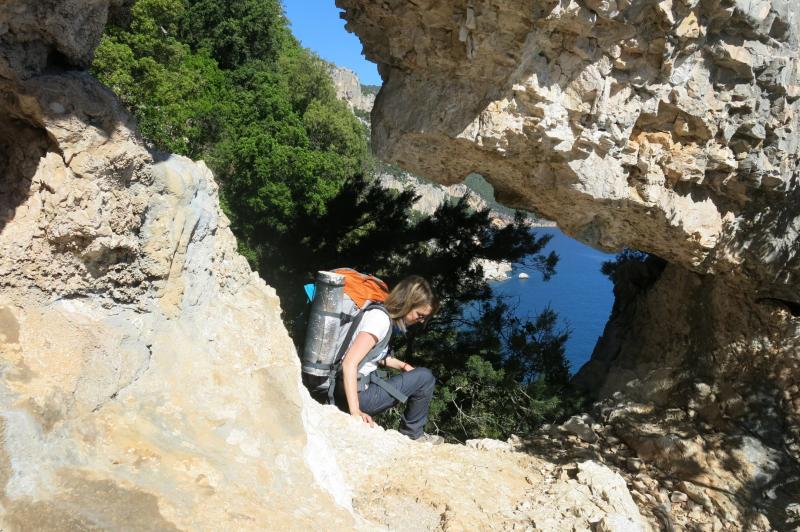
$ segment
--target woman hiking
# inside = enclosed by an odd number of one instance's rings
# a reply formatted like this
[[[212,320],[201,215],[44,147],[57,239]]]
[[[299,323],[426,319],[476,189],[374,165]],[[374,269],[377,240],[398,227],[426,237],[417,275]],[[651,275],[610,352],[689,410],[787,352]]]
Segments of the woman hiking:
[[[408,326],[424,322],[436,311],[438,303],[428,282],[420,276],[409,276],[398,283],[391,291],[381,308],[373,307],[367,309],[354,334],[342,362],[342,370],[336,388],[337,406],[372,426],[374,422],[372,417],[396,405],[400,400],[407,398],[400,432],[413,440],[441,443],[443,438],[423,433],[435,384],[435,378],[428,368],[418,368],[388,355],[388,345],[376,356],[359,367],[366,356],[394,330],[404,332]],[[397,375],[385,381],[376,374],[378,364],[402,371]]]

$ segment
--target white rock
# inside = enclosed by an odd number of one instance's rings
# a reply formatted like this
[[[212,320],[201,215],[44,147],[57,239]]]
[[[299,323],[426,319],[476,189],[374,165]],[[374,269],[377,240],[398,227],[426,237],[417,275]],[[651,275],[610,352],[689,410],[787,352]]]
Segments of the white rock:
[[[364,93],[359,79],[353,70],[336,66],[332,66],[329,71],[338,98],[344,101],[353,109],[369,113],[372,109],[375,99],[375,94],[368,93]]]
[[[482,439],[474,439],[468,440],[464,443],[469,447],[482,450],[492,451],[509,452],[514,449],[510,443],[488,438],[484,438]]]
[[[577,415],[570,418],[568,421],[561,425],[562,428],[571,433],[577,436],[582,440],[588,443],[594,443],[598,440],[598,436],[591,427],[591,422],[584,416]]]

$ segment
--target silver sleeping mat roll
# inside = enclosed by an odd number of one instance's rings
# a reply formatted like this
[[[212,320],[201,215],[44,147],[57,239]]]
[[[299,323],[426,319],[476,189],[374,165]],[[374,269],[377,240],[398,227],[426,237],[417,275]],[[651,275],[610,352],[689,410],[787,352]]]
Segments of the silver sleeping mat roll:
[[[321,365],[328,365],[333,363],[339,338],[344,284],[344,276],[328,271],[318,271],[315,286],[315,293],[310,314],[305,346],[302,361],[302,371],[307,374],[322,377],[328,376],[330,371],[316,366]]]

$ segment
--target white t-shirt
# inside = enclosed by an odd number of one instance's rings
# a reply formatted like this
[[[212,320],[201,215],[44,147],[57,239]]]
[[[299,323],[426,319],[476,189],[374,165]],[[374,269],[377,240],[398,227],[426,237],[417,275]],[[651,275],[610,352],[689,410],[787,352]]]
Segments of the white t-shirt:
[[[370,333],[377,338],[377,342],[380,342],[389,332],[392,325],[389,317],[381,309],[373,309],[365,312],[361,321],[352,337],[349,348],[355,340],[359,333],[364,332]],[[388,353],[388,345],[378,357],[367,363],[362,366],[358,372],[362,375],[367,375],[376,370],[378,361],[386,357]]]

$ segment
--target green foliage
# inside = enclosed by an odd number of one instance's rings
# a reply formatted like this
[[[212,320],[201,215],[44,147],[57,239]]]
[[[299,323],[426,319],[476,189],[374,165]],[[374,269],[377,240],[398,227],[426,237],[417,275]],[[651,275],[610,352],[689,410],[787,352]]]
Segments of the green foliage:
[[[302,114],[313,100],[328,104],[334,104],[351,119],[351,115],[344,104],[336,100],[334,87],[328,72],[328,64],[306,50],[294,45],[287,49],[280,59],[278,67],[283,88],[290,97],[295,108]]]
[[[485,301],[476,308],[462,316],[462,323],[450,334],[445,328],[432,326],[428,332],[417,340],[420,344],[411,356],[415,364],[430,367],[439,378],[439,386],[432,405],[432,421],[440,432],[457,441],[481,437],[507,439],[511,434],[528,434],[541,424],[559,419],[571,410],[572,403],[568,393],[569,368],[564,355],[564,345],[569,333],[557,330],[555,313],[548,309],[530,321],[516,317],[514,308],[503,301]]]
[[[133,6],[130,32],[112,26],[104,35],[96,52],[93,73],[115,91],[137,118],[141,132],[149,141],[163,150],[185,154],[194,157],[202,156],[204,143],[220,128],[219,117],[224,111],[222,103],[231,100],[231,88],[213,60],[205,54],[193,54],[188,46],[177,39],[177,24],[185,6],[180,0],[141,0]]]
[[[368,94],[377,95],[380,90],[381,86],[380,85],[376,85],[362,84],[361,86],[361,90],[363,94]]]
[[[441,323],[432,323],[424,335],[419,336],[413,356],[403,356],[413,364],[428,367],[438,376],[438,385],[431,406],[429,427],[452,441],[464,441],[475,438],[507,439],[511,434],[528,434],[542,424],[560,420],[575,410],[579,400],[568,390],[569,368],[563,355],[568,332],[556,330],[556,315],[549,308],[532,320],[521,320],[515,316],[513,307],[502,301],[488,302],[463,317],[460,327],[443,327]],[[379,418],[379,422],[392,427],[400,426],[400,411],[393,409]]]
[[[138,0],[133,7],[129,27],[109,27],[97,51],[93,73],[111,87],[136,116],[143,136],[157,148],[206,160],[222,184],[222,198],[245,253],[254,265],[265,248],[260,235],[288,230],[295,217],[318,216],[347,179],[360,172],[369,164],[365,129],[343,104],[337,100],[325,63],[302,47],[292,38],[278,0]]]
[[[602,262],[601,272],[609,278],[612,282],[616,282],[617,279],[622,272],[631,265],[643,263],[648,259],[648,254],[640,251],[626,248],[620,253],[615,256],[614,260]]]
[[[460,441],[476,437],[485,437],[497,439],[506,439],[512,434],[522,434],[531,432],[541,424],[553,418],[561,406],[560,401],[542,378],[527,384],[516,381],[505,369],[498,369],[488,361],[475,354],[467,359],[464,368],[453,372],[442,386],[432,406],[431,414],[433,421],[442,420],[437,429],[451,438]]]
[[[278,0],[190,0],[185,13],[180,18],[180,31],[182,40],[196,50],[206,50],[217,62],[222,69],[234,70],[252,61],[264,62],[270,65],[277,61],[287,47],[294,44],[284,16],[282,6]]]
[[[444,302],[438,315],[426,325],[425,335],[416,330],[394,341],[394,349],[413,364],[429,366],[441,380],[433,406],[430,426],[457,440],[481,436],[504,437],[513,432],[525,432],[564,413],[569,403],[563,398],[568,372],[562,351],[566,333],[556,331],[555,315],[549,311],[531,321],[519,320],[505,303],[494,301],[476,258],[524,262],[547,278],[553,274],[558,257],[543,252],[549,238],[532,235],[520,214],[508,228],[494,229],[486,211],[471,212],[465,199],[443,205],[431,216],[412,215],[413,193],[384,191],[362,176],[377,164],[370,156],[365,126],[336,98],[326,64],[291,37],[279,0],[136,0],[125,26],[109,26],[98,48],[92,72],[116,92],[137,119],[142,134],[154,148],[205,159],[221,184],[221,200],[244,255],[281,297],[285,320],[301,348],[305,331],[303,283],[310,281],[317,270],[348,266],[379,275],[392,284],[412,272],[429,278]]]

